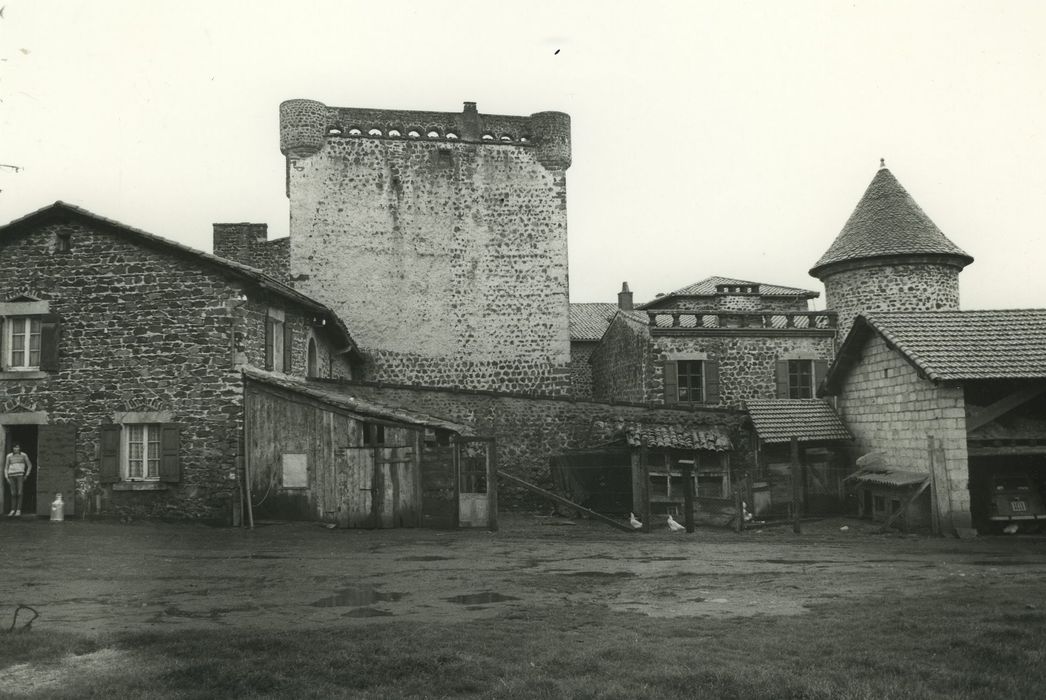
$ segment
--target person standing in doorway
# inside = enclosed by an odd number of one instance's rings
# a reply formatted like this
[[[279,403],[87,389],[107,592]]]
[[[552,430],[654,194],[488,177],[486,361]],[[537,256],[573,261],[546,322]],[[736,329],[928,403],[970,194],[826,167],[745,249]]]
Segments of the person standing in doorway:
[[[6,456],[4,471],[4,475],[11,490],[11,502],[12,510],[8,513],[8,517],[21,515],[24,482],[32,470],[32,463],[28,456],[22,452],[19,444],[15,442],[12,446],[12,452]]]

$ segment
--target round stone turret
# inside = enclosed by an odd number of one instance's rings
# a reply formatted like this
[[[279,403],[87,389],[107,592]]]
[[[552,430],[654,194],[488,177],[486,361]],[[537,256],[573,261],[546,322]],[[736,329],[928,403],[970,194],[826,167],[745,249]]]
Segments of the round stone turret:
[[[825,284],[827,309],[838,313],[839,341],[845,337],[857,315],[867,311],[914,311],[957,310],[959,306],[959,272],[974,259],[945,237],[885,166],[880,168],[842,230],[828,250],[809,272]]]
[[[321,102],[305,99],[285,100],[280,106],[280,146],[282,153],[288,157],[308,157],[319,151],[323,146],[325,141],[329,108]]]
[[[546,168],[567,170],[571,164],[570,117],[567,113],[552,111],[533,113],[530,118],[537,158]]]

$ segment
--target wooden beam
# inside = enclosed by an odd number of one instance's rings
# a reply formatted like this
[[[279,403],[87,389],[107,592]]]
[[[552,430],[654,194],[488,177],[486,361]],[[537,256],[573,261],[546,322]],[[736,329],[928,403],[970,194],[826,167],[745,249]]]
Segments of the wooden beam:
[[[929,476],[921,482],[919,487],[901,506],[898,511],[891,515],[881,527],[879,532],[886,532],[895,520],[902,516],[902,514],[906,513],[909,507],[921,493],[929,487],[930,483],[930,478]]]
[[[996,446],[968,446],[967,451],[969,456],[1028,455],[1042,455],[1046,454],[1046,445],[1006,445]]]
[[[991,404],[975,415],[967,417],[967,433],[971,432],[993,421],[1029,401],[1046,392],[1046,385],[1034,385],[1019,390]]]
[[[636,532],[628,522],[620,521],[584,507],[563,497],[543,489],[520,478],[498,469],[497,475],[509,482],[557,503],[573,508],[587,514],[594,519],[628,532]]]

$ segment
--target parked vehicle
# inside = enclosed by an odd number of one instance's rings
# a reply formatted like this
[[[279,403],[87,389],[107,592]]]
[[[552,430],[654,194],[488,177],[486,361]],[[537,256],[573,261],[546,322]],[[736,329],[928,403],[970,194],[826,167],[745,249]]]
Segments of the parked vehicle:
[[[1027,472],[1009,472],[992,475],[991,480],[989,519],[993,523],[1004,525],[1007,532],[1015,532],[1017,527],[1025,529],[1024,525],[1039,527],[1039,523],[1046,521],[1046,511],[1039,485]]]

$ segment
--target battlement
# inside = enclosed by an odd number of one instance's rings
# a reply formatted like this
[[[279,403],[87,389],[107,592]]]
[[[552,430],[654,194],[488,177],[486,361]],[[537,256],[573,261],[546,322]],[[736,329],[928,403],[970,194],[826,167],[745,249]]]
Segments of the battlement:
[[[526,116],[488,115],[478,113],[475,102],[466,102],[462,113],[329,107],[314,100],[296,99],[283,102],[280,106],[281,151],[289,158],[306,158],[320,151],[328,139],[375,139],[426,142],[460,142],[495,147],[520,147],[534,150],[536,159],[548,169],[568,169],[571,163],[569,115],[559,112],[541,112]]]

